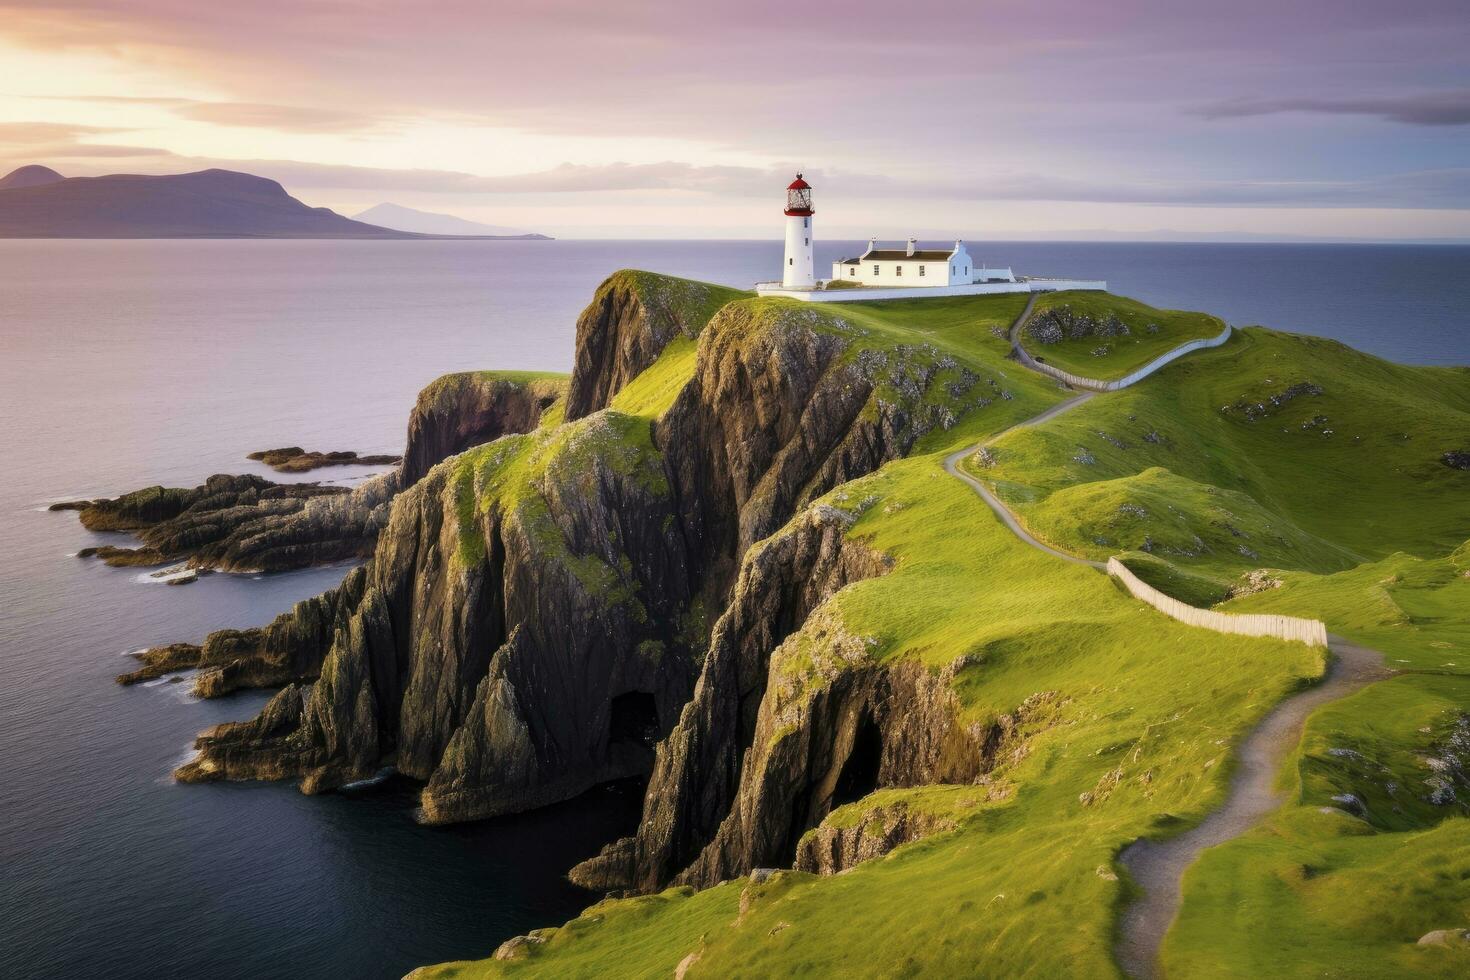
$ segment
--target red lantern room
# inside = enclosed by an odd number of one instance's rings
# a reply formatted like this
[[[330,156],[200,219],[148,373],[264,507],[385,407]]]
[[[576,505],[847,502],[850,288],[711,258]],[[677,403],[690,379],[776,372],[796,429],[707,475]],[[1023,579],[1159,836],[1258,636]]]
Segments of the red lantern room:
[[[810,185],[803,179],[802,174],[798,173],[794,181],[787,187],[787,203],[785,212],[786,216],[797,216],[808,217],[814,214],[812,203],[812,193]]]

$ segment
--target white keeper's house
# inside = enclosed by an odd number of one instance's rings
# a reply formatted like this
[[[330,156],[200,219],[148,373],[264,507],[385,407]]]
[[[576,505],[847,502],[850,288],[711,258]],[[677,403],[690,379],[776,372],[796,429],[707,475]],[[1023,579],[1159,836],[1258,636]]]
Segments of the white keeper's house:
[[[885,299],[1024,292],[1042,292],[1069,289],[1107,290],[1106,281],[1015,276],[1011,268],[976,266],[963,241],[956,240],[951,247],[923,247],[912,237],[900,248],[883,248],[877,239],[871,239],[862,255],[833,262],[831,279],[820,280],[815,277],[812,187],[799,172],[787,189],[785,248],[782,280],[755,284],[759,296],[782,296],[812,302],[844,302]]]
[[[956,239],[952,248],[920,248],[916,239],[910,238],[903,248],[883,249],[877,239],[870,240],[866,251],[858,257],[842,259],[832,264],[832,281],[846,281],[854,284],[904,286],[946,286],[970,284],[977,282],[1016,282],[1010,268],[985,268],[974,264],[963,242]]]

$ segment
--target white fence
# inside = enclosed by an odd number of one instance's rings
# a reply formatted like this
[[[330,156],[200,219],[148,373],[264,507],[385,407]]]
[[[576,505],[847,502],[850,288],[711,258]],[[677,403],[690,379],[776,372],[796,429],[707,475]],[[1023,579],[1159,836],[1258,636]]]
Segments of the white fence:
[[[1149,604],[1177,621],[1223,633],[1276,638],[1324,647],[1328,645],[1326,625],[1320,621],[1275,614],[1230,614],[1194,607],[1164,594],[1141,580],[1114,556],[1106,563],[1109,575],[1120,580],[1134,597]]]
[[[1217,337],[1196,339],[1171,350],[1120,379],[1109,381],[1088,378],[1076,375],[1035,359],[1021,346],[1018,335],[1014,346],[1019,358],[1027,367],[1055,378],[1073,387],[1097,391],[1116,391],[1138,382],[1176,359],[1196,350],[1221,346],[1230,338],[1232,328],[1228,323]]]

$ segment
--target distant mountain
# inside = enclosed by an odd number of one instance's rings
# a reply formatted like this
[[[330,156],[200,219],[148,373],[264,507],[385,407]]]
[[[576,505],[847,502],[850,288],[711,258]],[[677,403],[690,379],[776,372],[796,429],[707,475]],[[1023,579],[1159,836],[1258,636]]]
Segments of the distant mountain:
[[[33,187],[57,182],[65,179],[61,174],[47,167],[39,165],[26,165],[13,171],[0,180],[0,189]]]
[[[90,178],[65,178],[46,167],[26,166],[0,180],[0,238],[319,238],[402,239],[426,237],[351,220],[326,208],[313,208],[289,195],[278,182],[249,174],[216,169],[177,175],[115,175]]]
[[[424,234],[487,237],[514,239],[550,240],[549,236],[506,227],[480,223],[450,215],[419,210],[391,203],[382,203],[353,216],[357,220],[388,228]]]

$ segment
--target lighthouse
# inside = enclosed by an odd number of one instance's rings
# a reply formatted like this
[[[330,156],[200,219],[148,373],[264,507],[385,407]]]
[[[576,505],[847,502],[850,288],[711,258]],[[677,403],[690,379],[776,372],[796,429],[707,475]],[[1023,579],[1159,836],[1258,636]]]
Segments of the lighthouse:
[[[811,187],[803,178],[802,174],[798,173],[795,180],[788,186],[785,211],[786,219],[785,260],[783,270],[782,287],[790,289],[810,289],[816,287],[812,241],[813,236],[812,221],[814,213]]]

